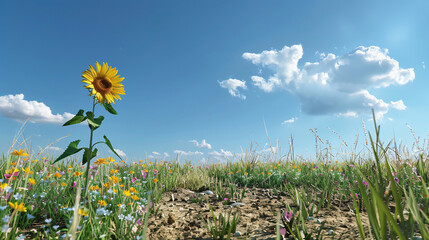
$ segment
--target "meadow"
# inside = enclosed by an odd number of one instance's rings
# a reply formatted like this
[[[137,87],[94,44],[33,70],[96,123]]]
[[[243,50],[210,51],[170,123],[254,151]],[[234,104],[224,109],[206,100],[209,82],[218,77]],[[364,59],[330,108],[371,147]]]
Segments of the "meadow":
[[[426,155],[427,150],[415,144],[422,151],[411,155],[404,146],[397,146],[394,139],[385,145],[379,138],[380,128],[374,121],[375,131],[368,134],[368,149],[366,153],[351,151],[347,157],[340,157],[333,154],[329,147],[318,146],[319,151],[315,159],[305,160],[295,156],[291,147],[287,154],[250,150],[233,161],[195,166],[187,162],[142,159],[129,164],[111,157],[96,159],[89,168],[89,179],[85,179],[84,168],[78,157],[73,156],[54,164],[53,158],[42,151],[34,152],[22,142],[14,141],[13,150],[2,156],[0,168],[1,177],[0,196],[1,239],[210,239],[429,239],[428,196],[429,164]],[[339,220],[348,213],[349,219]]]

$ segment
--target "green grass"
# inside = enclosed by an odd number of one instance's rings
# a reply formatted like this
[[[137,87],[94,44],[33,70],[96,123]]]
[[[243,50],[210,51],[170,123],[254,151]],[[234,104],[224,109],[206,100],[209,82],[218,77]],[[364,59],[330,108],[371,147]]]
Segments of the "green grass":
[[[291,197],[295,203],[293,208],[285,205],[277,226],[278,239],[282,238],[278,235],[291,236],[297,239],[322,239],[320,232],[312,231],[307,227],[307,218],[316,215],[321,209],[329,208],[333,201],[353,202],[358,228],[362,239],[411,239],[415,236],[420,236],[424,239],[429,239],[429,219],[428,215],[429,199],[428,187],[429,173],[429,163],[425,154],[414,157],[405,156],[396,148],[396,144],[382,144],[380,137],[380,129],[375,122],[375,132],[371,135],[369,153],[366,158],[351,152],[350,159],[335,159],[328,148],[318,154],[317,160],[310,161],[296,160],[290,155],[264,158],[255,151],[246,154],[236,161],[223,164],[214,164],[194,167],[190,162],[182,165],[174,162],[140,160],[129,165],[109,158],[99,165],[93,164],[88,181],[88,194],[79,194],[85,189],[84,168],[77,159],[70,159],[53,165],[51,156],[29,152],[29,156],[17,156],[8,154],[1,156],[0,171],[2,182],[0,189],[0,210],[1,226],[0,239],[15,239],[25,235],[29,238],[40,239],[68,238],[68,234],[76,239],[142,239],[146,234],[150,214],[156,214],[157,204],[163,192],[179,187],[193,190],[204,189],[213,190],[221,202],[225,199],[240,201],[245,195],[244,188],[257,187],[274,189],[276,194],[285,194]],[[360,218],[363,213],[369,216],[371,232],[365,232]],[[26,212],[13,209],[8,203],[24,204]],[[283,215],[292,212],[292,218],[287,221]],[[218,218],[214,216],[210,223],[211,229]],[[76,196],[86,196],[80,199]],[[394,204],[393,210],[389,204]]]

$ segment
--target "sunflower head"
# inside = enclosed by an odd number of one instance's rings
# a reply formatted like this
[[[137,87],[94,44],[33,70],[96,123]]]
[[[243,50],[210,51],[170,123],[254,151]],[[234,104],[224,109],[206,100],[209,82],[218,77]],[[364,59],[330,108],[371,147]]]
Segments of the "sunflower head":
[[[122,98],[118,94],[125,95],[124,86],[120,83],[125,79],[116,74],[119,72],[114,68],[110,67],[107,63],[103,63],[102,67],[97,61],[96,64],[96,69],[90,65],[88,70],[84,71],[82,74],[83,79],[82,82],[88,84],[84,87],[90,90],[90,95],[96,97],[98,102],[102,104],[106,102],[110,104],[116,102],[114,101]]]

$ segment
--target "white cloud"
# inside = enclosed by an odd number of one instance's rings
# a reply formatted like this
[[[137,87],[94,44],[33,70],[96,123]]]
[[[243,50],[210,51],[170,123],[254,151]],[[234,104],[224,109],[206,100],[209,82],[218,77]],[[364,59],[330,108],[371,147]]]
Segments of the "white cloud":
[[[222,157],[226,158],[228,157],[232,157],[233,155],[230,151],[226,151],[222,149],[221,148],[220,152],[216,151],[213,151],[209,153],[210,155],[218,157]]]
[[[286,46],[279,51],[275,50],[265,51],[258,53],[244,53],[243,58],[248,60],[255,64],[269,69],[274,73],[266,80],[260,76],[252,76],[253,85],[269,93],[276,88],[284,89],[297,97],[304,112],[313,115],[332,115],[352,117],[362,114],[370,114],[373,107],[377,113],[377,117],[381,117],[392,108],[403,111],[406,107],[402,100],[394,101],[387,103],[371,94],[368,90],[379,88],[384,88],[394,85],[404,85],[414,80],[415,74],[412,68],[404,69],[399,67],[399,63],[388,55],[388,50],[383,50],[376,46],[365,47],[361,46],[349,53],[342,56],[337,56],[331,53],[321,55],[321,60],[317,62],[307,62],[300,69],[297,64],[303,55],[302,45],[294,45],[290,47]]]
[[[164,156],[166,157],[170,157],[170,155],[168,153],[164,152]]]
[[[195,155],[203,155],[203,153],[198,151],[193,152],[191,151],[186,152],[181,150],[175,150],[174,153],[180,155],[190,156]]]
[[[290,124],[293,123],[299,119],[294,117],[293,118],[286,120],[282,122],[282,125],[286,124]]]
[[[125,152],[121,151],[123,150],[118,149],[114,149],[117,154],[122,158],[125,158],[126,156]]]
[[[207,143],[205,139],[204,138],[200,144],[197,140],[194,140],[188,141],[194,143],[197,147],[201,148],[205,148],[212,149],[212,148],[211,144]]]
[[[351,111],[348,111],[344,113],[339,113],[338,116],[340,117],[353,118],[357,118],[358,116],[359,115],[355,112]]]
[[[280,82],[278,78],[269,78],[269,79],[267,82],[264,78],[257,76],[252,76],[251,78],[255,86],[266,92],[271,92],[276,85],[280,85]]]
[[[426,69],[425,63],[426,62],[422,61],[422,68],[425,69]]]
[[[401,100],[394,102],[395,101],[391,101],[390,105],[394,108],[398,110],[405,110],[406,108],[406,107],[402,100]]]
[[[14,95],[10,95],[0,96],[0,114],[5,117],[13,119],[19,121],[25,121],[28,117],[30,122],[37,123],[45,123],[62,124],[71,119],[74,115],[66,112],[62,114],[52,114],[50,107],[46,106],[44,103],[35,101],[28,101],[24,99],[24,94],[18,94]]]
[[[228,89],[228,92],[233,96],[238,97],[244,100],[245,98],[246,100],[246,96],[242,95],[238,90],[238,88],[247,89],[245,81],[237,80],[239,79],[235,79],[229,78],[231,79],[221,81],[219,82],[218,80],[219,85],[223,88]]]
[[[152,152],[153,155],[160,155],[160,153],[156,152]]]
[[[48,149],[46,150],[59,151],[63,151],[63,149],[58,147],[50,146],[46,148]]]

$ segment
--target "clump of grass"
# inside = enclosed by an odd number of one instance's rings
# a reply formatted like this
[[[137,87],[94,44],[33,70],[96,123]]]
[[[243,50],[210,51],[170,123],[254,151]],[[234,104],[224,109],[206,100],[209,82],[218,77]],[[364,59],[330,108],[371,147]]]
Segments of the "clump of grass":
[[[209,203],[207,203],[209,207],[212,216],[206,219],[203,219],[204,223],[205,223],[206,227],[213,238],[213,239],[217,239],[221,240],[225,239],[225,235],[228,240],[231,238],[231,233],[235,232],[240,219],[240,215],[238,212],[232,213],[231,211],[225,214],[227,215],[225,216],[221,213],[220,212],[217,218],[214,213],[213,209]],[[231,213],[232,215],[232,220],[231,217]]]

